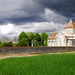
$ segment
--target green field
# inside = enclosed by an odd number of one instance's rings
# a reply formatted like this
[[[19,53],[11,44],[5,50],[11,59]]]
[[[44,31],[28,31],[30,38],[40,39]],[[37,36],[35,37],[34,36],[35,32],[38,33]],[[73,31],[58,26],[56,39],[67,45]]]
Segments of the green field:
[[[11,58],[0,60],[0,75],[75,75],[75,54],[55,54],[51,55],[42,55],[38,56],[26,57],[12,58]]]

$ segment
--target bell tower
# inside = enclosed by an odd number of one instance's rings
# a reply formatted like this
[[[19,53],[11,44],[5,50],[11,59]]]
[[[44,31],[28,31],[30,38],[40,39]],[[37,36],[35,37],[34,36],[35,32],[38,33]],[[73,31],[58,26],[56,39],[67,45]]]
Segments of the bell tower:
[[[64,28],[64,30],[67,30],[65,31],[72,33],[70,34],[74,34],[75,32],[75,25],[73,21],[72,22],[72,18]]]
[[[64,28],[64,29],[69,28],[75,28],[75,25],[73,21],[72,22],[72,18],[68,23]]]

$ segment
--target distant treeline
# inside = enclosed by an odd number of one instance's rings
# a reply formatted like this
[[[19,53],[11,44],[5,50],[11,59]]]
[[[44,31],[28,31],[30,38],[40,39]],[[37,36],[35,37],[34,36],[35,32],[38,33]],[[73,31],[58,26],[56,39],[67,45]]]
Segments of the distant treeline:
[[[33,32],[29,32],[25,33],[26,32],[21,32],[19,36],[18,37],[18,43],[16,44],[11,43],[13,42],[6,42],[2,43],[0,40],[0,46],[32,46],[30,45],[37,46],[47,46],[47,39],[48,35],[44,32],[40,35],[39,33],[35,33],[35,35]]]

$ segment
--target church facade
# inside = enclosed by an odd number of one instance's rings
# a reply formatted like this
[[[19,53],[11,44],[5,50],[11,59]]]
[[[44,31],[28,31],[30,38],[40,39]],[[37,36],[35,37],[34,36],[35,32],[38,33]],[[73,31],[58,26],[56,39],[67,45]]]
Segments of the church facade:
[[[73,21],[72,22],[72,18],[66,26],[65,26],[63,30],[58,32],[59,33],[51,33],[51,35],[47,38],[48,44],[46,45],[51,46],[75,46],[75,25]]]

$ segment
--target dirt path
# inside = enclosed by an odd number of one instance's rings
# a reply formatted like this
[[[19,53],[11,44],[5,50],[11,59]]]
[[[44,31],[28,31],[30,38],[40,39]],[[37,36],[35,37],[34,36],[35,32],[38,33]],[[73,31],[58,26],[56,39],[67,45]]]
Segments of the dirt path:
[[[63,52],[51,53],[40,53],[42,54],[38,53],[37,54],[35,53],[28,53],[16,54],[7,55],[5,56],[6,55],[2,55],[1,54],[0,59],[3,59],[13,57],[27,57],[32,56],[43,55],[48,54],[46,55],[51,54],[75,54],[75,51],[71,51],[73,52]]]
[[[33,56],[37,56],[35,55],[29,55],[25,56],[10,56],[0,57],[0,59],[3,59],[13,57],[26,57]]]
[[[7,55],[0,55],[0,59],[3,59],[13,57],[22,57],[35,56],[39,54],[31,53],[22,53],[20,54],[13,54],[9,55],[11,54]]]

